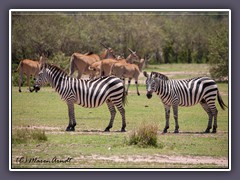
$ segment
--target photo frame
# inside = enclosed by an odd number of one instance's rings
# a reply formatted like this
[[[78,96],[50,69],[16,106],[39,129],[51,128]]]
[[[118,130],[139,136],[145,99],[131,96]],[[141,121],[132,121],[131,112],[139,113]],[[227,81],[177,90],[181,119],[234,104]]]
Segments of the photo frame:
[[[227,132],[223,133],[228,140],[225,142],[224,147],[228,146],[227,155],[227,166],[223,166],[226,168],[215,168],[199,167],[195,166],[195,168],[185,168],[186,163],[184,163],[182,167],[175,168],[174,163],[179,163],[173,159],[180,159],[181,156],[172,156],[170,157],[163,155],[157,153],[149,158],[149,164],[157,162],[150,160],[159,156],[163,160],[160,164],[165,162],[167,158],[173,161],[172,166],[168,167],[169,166],[152,167],[148,168],[146,164],[142,169],[140,164],[133,165],[128,168],[125,164],[123,168],[113,165],[113,167],[109,168],[105,166],[101,167],[98,166],[93,168],[89,167],[86,168],[82,167],[75,167],[71,168],[61,167],[60,165],[73,162],[76,157],[69,156],[62,158],[53,155],[43,158],[41,158],[35,153],[29,157],[23,156],[22,155],[13,157],[14,152],[13,151],[14,148],[12,144],[13,134],[13,129],[15,126],[15,122],[13,119],[15,115],[15,111],[13,108],[14,103],[14,98],[13,94],[10,94],[9,99],[9,115],[10,119],[9,132],[9,170],[14,171],[53,171],[107,171],[177,171],[231,171],[231,107],[231,85],[229,82],[228,89],[228,119],[227,126],[228,124]],[[126,13],[126,11],[131,15],[135,13],[141,13],[143,12],[147,14],[153,12],[154,16],[159,12],[165,13],[174,12],[178,15],[185,12],[198,12],[196,13],[208,12],[212,13],[219,12],[227,13],[229,26],[227,30],[229,31],[229,47],[228,45],[229,50],[228,59],[231,59],[231,10],[227,9],[203,10],[205,9],[183,9],[179,10],[163,9],[148,10],[144,9],[131,10],[121,9],[117,10],[95,9],[81,9],[77,10],[65,9],[67,10],[50,9],[46,10],[42,9],[13,9],[9,11],[9,51],[9,88],[11,93],[15,90],[12,86],[12,61],[13,57],[12,52],[13,48],[12,42],[14,38],[13,33],[14,24],[12,23],[13,17],[12,18],[13,13],[18,13],[21,15],[22,12],[31,12],[26,16],[31,16],[35,13],[45,13],[45,15],[49,13],[56,13],[60,12],[65,13],[79,12],[83,14],[93,13],[94,15],[99,12],[113,13]],[[87,161],[96,158],[100,159],[100,166],[104,162],[110,162],[115,161],[106,156],[93,155],[89,158],[81,159],[81,161]],[[99,129],[92,129],[88,130],[78,131],[79,134],[93,134],[105,136]],[[135,156],[132,158],[128,156],[123,157],[119,156],[113,156],[113,158],[119,158],[120,163],[125,161],[128,157],[130,161],[134,161],[133,159],[139,157]],[[63,131],[62,127],[53,129],[47,129],[48,133],[57,131],[61,135]],[[104,151],[111,151],[115,147],[121,148],[115,144],[111,144],[111,146],[106,147]],[[229,61],[229,75],[228,79],[231,83],[231,61]],[[45,168],[41,164],[46,164],[50,163],[57,165],[55,169],[53,165]],[[189,156],[181,157],[183,161],[188,162]],[[28,125],[34,129],[40,129],[37,127],[40,123],[36,126],[32,126],[35,123]],[[114,138],[119,137],[117,130],[114,130]],[[88,152],[84,152],[82,156],[89,157]],[[16,164],[24,164],[24,166],[19,169]],[[164,144],[170,148],[174,148],[174,146]],[[20,128],[28,126],[19,124]],[[145,155],[141,162],[145,162],[143,159],[148,159]],[[216,163],[217,159],[214,159],[210,162]],[[195,161],[201,161],[200,156]],[[33,167],[29,167],[27,164],[33,164]],[[50,143],[43,148],[46,150]],[[89,115],[95,111],[88,111]],[[178,140],[174,134],[175,141]],[[38,166],[40,164],[40,168],[33,168]],[[148,104],[146,104],[144,108],[147,108]],[[40,149],[40,153],[45,151]],[[194,135],[199,134],[195,131]],[[189,136],[189,133],[184,135]],[[72,146],[77,146],[77,143]],[[221,158],[219,162],[223,161]],[[86,124],[85,127],[89,127]],[[198,164],[204,164],[203,162]],[[27,168],[23,167],[27,166]]]

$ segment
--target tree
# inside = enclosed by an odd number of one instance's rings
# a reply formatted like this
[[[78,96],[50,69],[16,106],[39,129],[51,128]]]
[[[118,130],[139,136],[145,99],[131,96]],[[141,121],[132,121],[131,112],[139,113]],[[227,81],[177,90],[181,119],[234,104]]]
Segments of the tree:
[[[229,63],[229,41],[228,22],[228,18],[226,18],[220,23],[216,24],[213,32],[209,38],[209,57],[208,55],[210,66],[211,64],[210,72],[213,78],[217,78],[219,80],[225,79],[228,75]]]

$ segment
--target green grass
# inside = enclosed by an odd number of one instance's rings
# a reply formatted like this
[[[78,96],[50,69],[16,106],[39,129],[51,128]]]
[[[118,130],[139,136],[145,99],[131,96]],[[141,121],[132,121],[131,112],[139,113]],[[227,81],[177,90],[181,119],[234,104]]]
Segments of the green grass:
[[[75,167],[80,168],[84,167],[93,168],[99,167],[103,168],[110,167],[117,167],[118,163],[114,162],[110,162],[104,166],[104,161],[91,159],[89,161],[83,162],[84,159],[81,159],[81,156],[89,157],[93,156],[100,156],[109,157],[113,156],[126,157],[130,155],[153,156],[153,158],[156,154],[165,155],[178,155],[207,156],[219,157],[226,156],[228,146],[223,143],[227,140],[223,136],[217,137],[205,137],[190,135],[179,136],[175,135],[159,135],[159,140],[163,146],[159,147],[140,148],[139,146],[129,146],[124,143],[124,138],[128,134],[119,135],[121,134],[101,135],[103,134],[95,135],[75,135],[67,133],[58,135],[48,135],[48,140],[46,143],[30,144],[28,146],[24,145],[13,146],[13,161],[16,160],[16,156],[25,157],[38,157],[41,159],[50,159],[56,156],[58,159],[65,159],[69,157],[73,158],[72,162],[68,164],[62,164],[62,167],[66,168]],[[32,167],[32,164],[25,164],[14,164],[15,169],[22,166]],[[55,167],[54,164],[37,164],[44,167]],[[146,162],[142,164],[140,162],[134,166],[148,167]],[[131,167],[126,161],[126,163],[122,162],[122,166]],[[152,167],[156,168],[163,167],[157,163]],[[92,167],[91,161],[94,161],[95,165]],[[218,148],[220,145],[221,149]]]
[[[148,65],[147,68],[144,68],[148,71],[158,71],[163,73],[166,72],[184,72],[189,73],[193,72],[204,73],[206,74],[209,70],[209,65],[207,64],[162,64],[158,65]]]
[[[93,109],[88,109],[75,105],[75,109],[77,124],[75,132],[65,132],[65,129],[68,124],[67,106],[60,98],[58,94],[49,87],[43,87],[39,93],[30,93],[26,91],[19,93],[15,86],[12,91],[12,134],[19,128],[35,128],[44,129],[46,135],[48,140],[44,142],[21,144],[13,144],[12,149],[13,168],[34,168],[38,167],[47,168],[68,168],[72,167],[79,168],[96,168],[100,167],[111,168],[135,167],[142,168],[146,167],[159,168],[171,168],[180,167],[196,168],[200,167],[204,168],[212,167],[216,168],[216,165],[207,164],[203,165],[183,164],[154,163],[149,166],[148,162],[138,163],[125,163],[107,162],[104,160],[97,160],[79,159],[79,157],[87,157],[92,155],[107,156],[120,156],[139,155],[144,156],[157,154],[186,156],[188,155],[195,156],[228,157],[228,111],[222,111],[217,103],[219,111],[218,120],[218,133],[214,134],[202,134],[207,125],[207,115],[199,105],[187,108],[179,107],[179,116],[180,134],[174,134],[174,121],[171,113],[170,128],[168,134],[162,135],[161,133],[165,125],[165,118],[163,105],[155,94],[151,100],[146,98],[144,85],[140,87],[141,96],[137,96],[135,92],[135,87],[131,85],[128,99],[128,103],[126,107],[127,133],[122,133],[118,132],[121,128],[121,119],[118,112],[113,127],[110,133],[106,133],[102,132],[108,124],[110,116],[106,105]],[[130,134],[144,122],[155,124],[159,127],[158,132],[158,146],[154,147],[142,148],[138,146],[129,146],[126,142]],[[17,156],[30,157],[39,157],[45,159],[50,159],[56,156],[62,159],[69,157],[73,158],[72,162],[68,164],[37,164],[15,163]],[[224,102],[228,104],[227,93],[228,91],[227,84],[220,84],[219,86]]]
[[[132,145],[137,145],[141,147],[150,147],[148,146],[158,147],[158,142],[157,144],[158,136],[158,126],[148,123],[150,124],[142,123],[139,128],[133,131],[130,135],[127,141],[127,144]]]
[[[165,119],[164,106],[155,93],[150,100],[146,98],[146,90],[145,85],[141,84],[139,88],[141,95],[137,97],[134,82],[129,88],[128,102],[125,108],[126,112],[127,132],[123,133],[119,132],[121,128],[121,115],[117,113],[111,132],[107,133],[103,132],[109,122],[110,114],[106,105],[93,109],[88,109],[75,105],[75,113],[77,124],[75,132],[66,132],[65,130],[68,124],[68,113],[66,103],[61,100],[59,95],[50,87],[44,87],[37,93],[29,93],[26,86],[22,88],[23,93],[19,93],[17,87],[12,88],[11,102],[12,104],[11,114],[12,130],[12,137],[15,138],[19,129],[29,129],[33,131],[39,130],[45,133],[48,141],[27,141],[27,143],[15,143],[12,140],[12,168],[226,168],[226,166],[217,165],[210,163],[201,163],[197,164],[187,163],[140,162],[131,160],[129,161],[119,161],[109,160],[105,158],[122,159],[137,156],[144,158],[163,155],[170,156],[188,156],[199,157],[228,158],[229,149],[228,148],[229,135],[228,128],[228,110],[223,111],[217,102],[218,114],[218,132],[215,134],[207,134],[201,133],[207,128],[207,115],[199,104],[192,107],[179,107],[179,118],[180,134],[174,134],[174,122],[172,110],[170,117],[170,124],[169,133],[165,134],[161,133],[165,125]],[[157,139],[157,146],[151,146],[143,147],[136,145],[128,145],[129,136],[142,125],[140,124],[152,124],[158,126]],[[55,157],[64,160],[69,157],[73,158],[69,163],[29,163],[25,162],[19,163],[16,159],[20,157],[27,159],[36,157],[40,159],[51,160]],[[224,83],[217,83],[224,102],[228,105],[228,84]],[[180,68],[171,65],[166,67],[166,72],[170,70],[174,71]],[[186,71],[197,71],[195,65],[192,70]]]
[[[40,142],[47,141],[47,137],[44,131],[42,130],[30,130],[25,128],[23,129],[17,129],[17,130],[13,132],[12,137],[12,144],[19,144],[28,143],[37,142],[35,143]]]

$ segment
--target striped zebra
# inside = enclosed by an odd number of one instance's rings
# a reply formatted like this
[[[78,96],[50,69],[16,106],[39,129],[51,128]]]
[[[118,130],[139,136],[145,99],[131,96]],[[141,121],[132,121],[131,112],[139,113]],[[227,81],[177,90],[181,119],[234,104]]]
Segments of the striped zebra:
[[[122,82],[119,78],[112,76],[101,77],[97,79],[93,80],[85,80],[74,78],[69,76],[62,70],[58,67],[53,65],[48,64],[42,61],[40,71],[34,85],[34,90],[40,90],[40,87],[48,82],[60,95],[62,100],[64,100],[68,106],[69,124],[66,129],[66,131],[74,131],[76,124],[74,109],[74,104],[80,105],[86,108],[94,108],[99,106],[106,102],[111,116],[109,124],[104,131],[109,131],[112,127],[113,123],[116,113],[116,106],[122,117],[122,126],[121,131],[125,132],[126,123],[125,116],[125,108],[124,110],[125,98],[124,87]]]
[[[178,116],[178,106],[186,107],[196,105],[194,104],[200,103],[203,108],[207,113],[209,118],[208,123],[207,130],[206,128],[205,133],[209,133],[212,126],[212,119],[214,116],[214,121],[212,133],[216,133],[217,129],[217,117],[218,111],[215,104],[216,97],[220,105],[223,110],[227,107],[224,103],[219,93],[218,86],[217,88],[216,82],[208,77],[200,77],[184,80],[172,80],[168,78],[168,77],[164,75],[159,73],[153,72],[149,75],[147,72],[143,72],[144,76],[147,78],[146,81],[147,94],[146,95],[149,99],[152,97],[152,93],[155,92],[159,96],[163,103],[165,108],[165,114],[166,124],[163,133],[167,133],[167,129],[169,128],[169,123],[170,111],[171,105],[174,113],[175,125],[175,133],[179,133]]]

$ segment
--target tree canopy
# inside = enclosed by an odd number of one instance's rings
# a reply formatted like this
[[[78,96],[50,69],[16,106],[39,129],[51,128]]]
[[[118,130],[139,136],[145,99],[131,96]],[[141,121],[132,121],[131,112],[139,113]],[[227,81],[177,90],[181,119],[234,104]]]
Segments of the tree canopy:
[[[45,53],[50,58],[55,59],[60,56],[68,57],[75,52],[85,53],[90,51],[99,54],[104,50],[100,43],[101,42],[114,49],[117,54],[122,54],[126,57],[128,54],[128,48],[135,50],[142,58],[147,57],[151,59],[150,63],[208,63],[212,65],[212,72],[219,72],[218,68],[221,68],[221,76],[228,76],[228,32],[229,23],[228,20],[228,12],[129,12],[100,12],[12,12],[12,27],[11,31],[12,55],[12,62],[17,65],[21,59],[27,58],[38,59],[41,53]],[[62,59],[67,62],[67,57]]]

